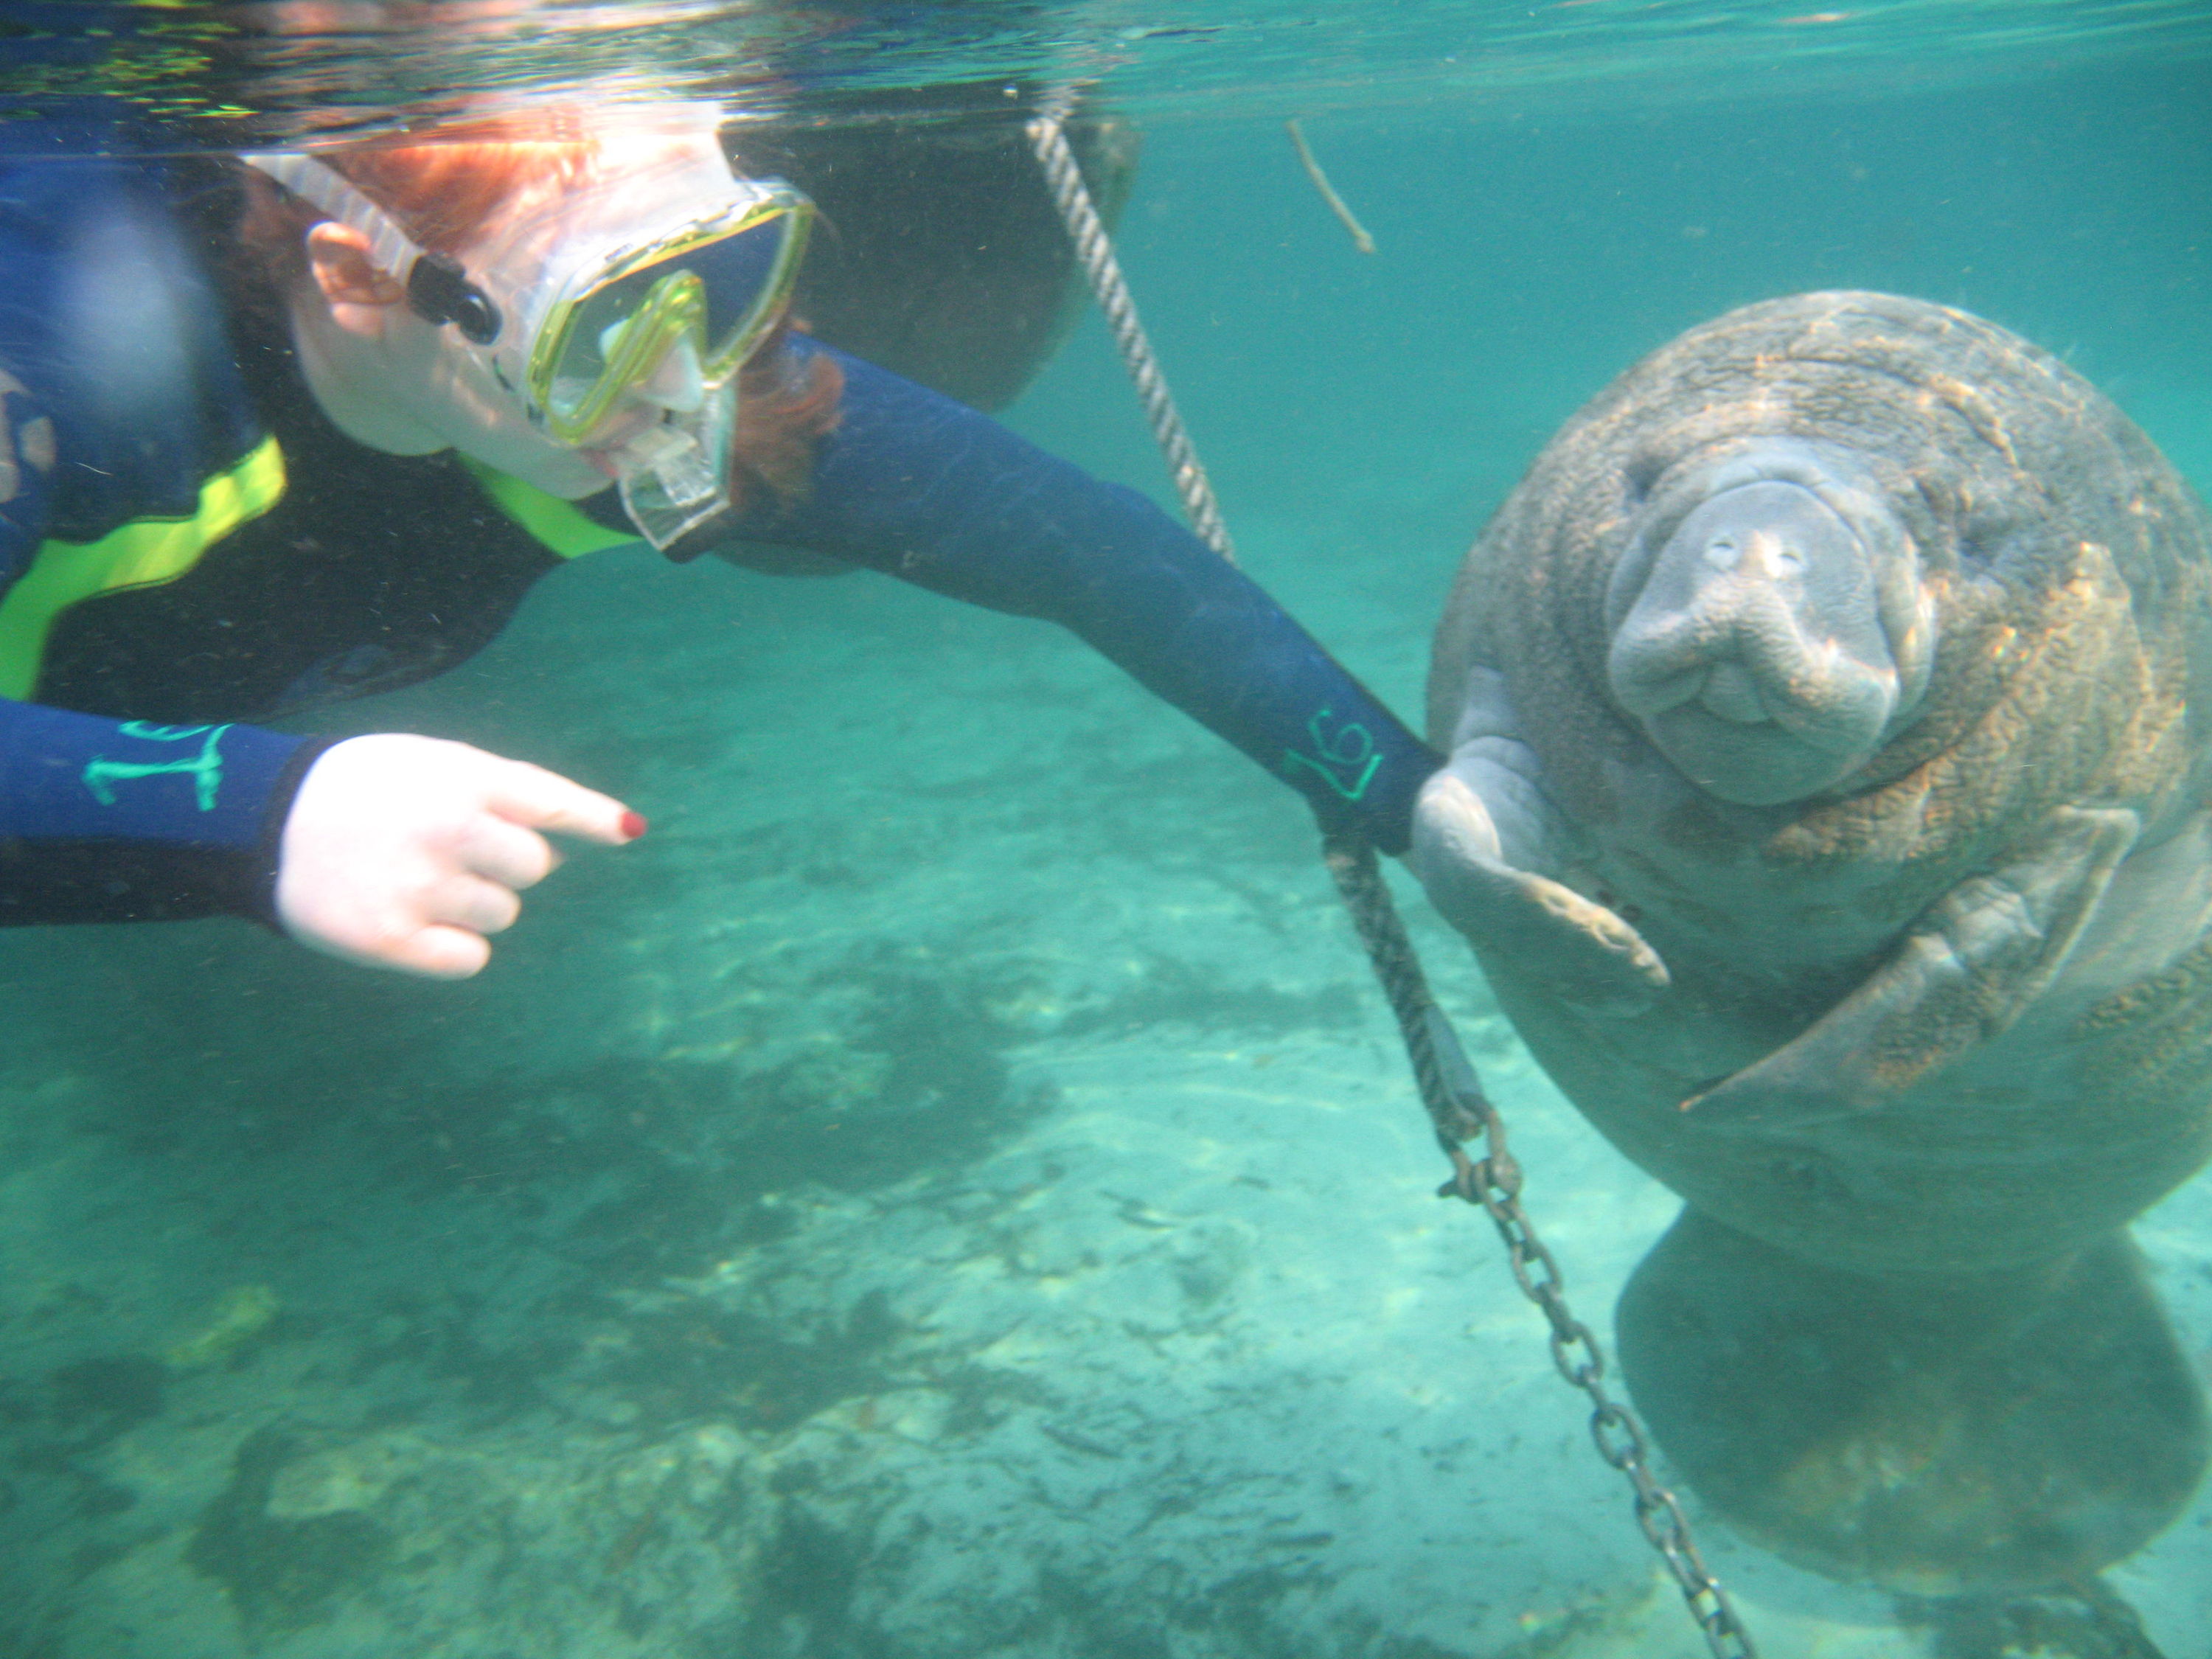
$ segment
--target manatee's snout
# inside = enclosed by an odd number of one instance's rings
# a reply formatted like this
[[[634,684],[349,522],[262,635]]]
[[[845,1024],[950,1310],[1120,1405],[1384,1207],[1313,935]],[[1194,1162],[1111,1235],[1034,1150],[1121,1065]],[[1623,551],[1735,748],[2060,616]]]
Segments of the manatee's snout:
[[[1899,678],[1877,616],[1869,570],[1852,529],[1815,496],[1795,483],[1767,481],[1738,486],[1703,502],[1683,520],[1656,556],[1650,577],[1613,639],[1608,665],[1613,690],[1625,708],[1649,724],[1686,707],[1737,727],[1774,722],[1815,749],[1845,757],[1866,753],[1897,708]]]
[[[1877,498],[1801,446],[1776,441],[1676,481],[1665,491],[1614,574],[1607,597],[1608,681],[1615,699],[1676,767],[1709,793],[1747,805],[1797,799],[1839,781],[1862,765],[1912,711],[1924,690],[1934,641],[1933,608],[1923,593],[1911,544]]]

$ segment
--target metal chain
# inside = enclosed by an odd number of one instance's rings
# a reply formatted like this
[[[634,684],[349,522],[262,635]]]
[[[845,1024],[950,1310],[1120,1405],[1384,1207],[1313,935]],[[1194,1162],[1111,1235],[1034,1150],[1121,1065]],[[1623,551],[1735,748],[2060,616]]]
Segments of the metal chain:
[[[1650,1473],[1647,1438],[1633,1413],[1603,1386],[1607,1365],[1596,1336],[1573,1316],[1566,1302],[1563,1273],[1520,1204],[1523,1175],[1508,1147],[1504,1123],[1486,1096],[1448,1018],[1436,1003],[1381,872],[1373,847],[1361,836],[1340,833],[1324,842],[1324,857],[1399,1024],[1422,1100],[1454,1175],[1437,1192],[1483,1207],[1505,1244],[1515,1283],[1548,1321],[1552,1358],[1563,1379],[1585,1394],[1593,1406],[1589,1429],[1600,1457],[1630,1481],[1638,1526],[1670,1573],[1716,1659],[1757,1659],[1753,1640],[1698,1550],[1680,1503]],[[1462,1144],[1480,1137],[1487,1156],[1472,1160]]]
[[[1589,1429],[1600,1457],[1632,1482],[1638,1527],[1667,1565],[1716,1659],[1758,1659],[1751,1638],[1699,1554],[1679,1501],[1651,1476],[1644,1434],[1632,1413],[1603,1388],[1605,1361],[1595,1336],[1569,1311],[1559,1267],[1519,1206],[1522,1174],[1508,1149],[1504,1125],[1488,1102],[1446,1016],[1437,1004],[1378,868],[1373,847],[1362,837],[1345,833],[1327,839],[1323,854],[1400,1025],[1422,1102],[1455,1174],[1438,1191],[1482,1206],[1504,1240],[1516,1282],[1550,1323],[1552,1357],[1563,1378],[1588,1395],[1593,1407]],[[1026,128],[1080,260],[1110,326],[1196,533],[1232,565],[1235,555],[1213,494],[1157,365],[1107,233],[1064,133],[1073,93],[1061,88]],[[1479,1163],[1468,1158],[1462,1144],[1480,1136],[1489,1152]]]
[[[1233,547],[1208,479],[1184,428],[1138,316],[1135,305],[1065,131],[1065,112],[1057,104],[1028,124],[1027,131],[1094,293],[1108,322],[1195,533],[1226,561],[1236,563]]]

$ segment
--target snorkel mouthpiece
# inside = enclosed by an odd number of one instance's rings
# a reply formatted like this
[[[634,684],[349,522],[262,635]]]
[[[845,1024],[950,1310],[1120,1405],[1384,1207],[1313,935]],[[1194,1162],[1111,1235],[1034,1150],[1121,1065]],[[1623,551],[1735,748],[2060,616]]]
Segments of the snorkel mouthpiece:
[[[708,389],[692,410],[668,410],[662,419],[623,446],[619,490],[624,509],[644,538],[663,554],[679,561],[696,556],[720,536],[716,524],[732,512],[728,485],[738,399],[734,380]]]

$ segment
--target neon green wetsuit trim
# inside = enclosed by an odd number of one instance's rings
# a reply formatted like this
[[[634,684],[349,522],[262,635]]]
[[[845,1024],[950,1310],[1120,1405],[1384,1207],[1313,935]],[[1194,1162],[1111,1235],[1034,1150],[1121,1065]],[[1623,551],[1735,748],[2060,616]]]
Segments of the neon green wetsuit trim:
[[[211,545],[276,507],[286,492],[288,480],[283,452],[274,436],[265,438],[241,460],[203,483],[194,513],[177,519],[136,519],[89,544],[45,540],[27,572],[0,599],[0,697],[25,701],[38,684],[50,635],[62,613],[94,596],[172,583],[195,568]],[[600,526],[571,503],[463,456],[462,463],[501,514],[563,560],[641,541],[637,534]]]
[[[597,523],[574,504],[464,455],[461,462],[502,514],[557,556],[567,560],[618,546],[638,544],[643,540],[637,532],[614,530]]]
[[[0,696],[26,700],[36,685],[49,635],[63,611],[96,594],[168,583],[194,568],[210,544],[275,507],[285,491],[287,474],[281,450],[274,436],[265,439],[241,460],[202,483],[195,513],[181,519],[135,519],[94,542],[79,544],[52,538],[42,543],[28,570],[0,598]]]

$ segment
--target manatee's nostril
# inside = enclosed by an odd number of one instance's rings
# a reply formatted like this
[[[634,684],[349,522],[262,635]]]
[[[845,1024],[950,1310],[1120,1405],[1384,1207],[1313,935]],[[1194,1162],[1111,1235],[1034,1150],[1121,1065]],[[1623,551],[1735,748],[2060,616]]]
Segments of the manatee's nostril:
[[[1734,568],[1741,559],[1741,550],[1734,538],[1723,535],[1713,538],[1705,549],[1704,557],[1706,563],[1717,569],[1726,570]]]
[[[1800,577],[1808,570],[1810,562],[1804,550],[1785,528],[1761,528],[1750,534],[1750,574],[1759,580],[1787,580]]]

